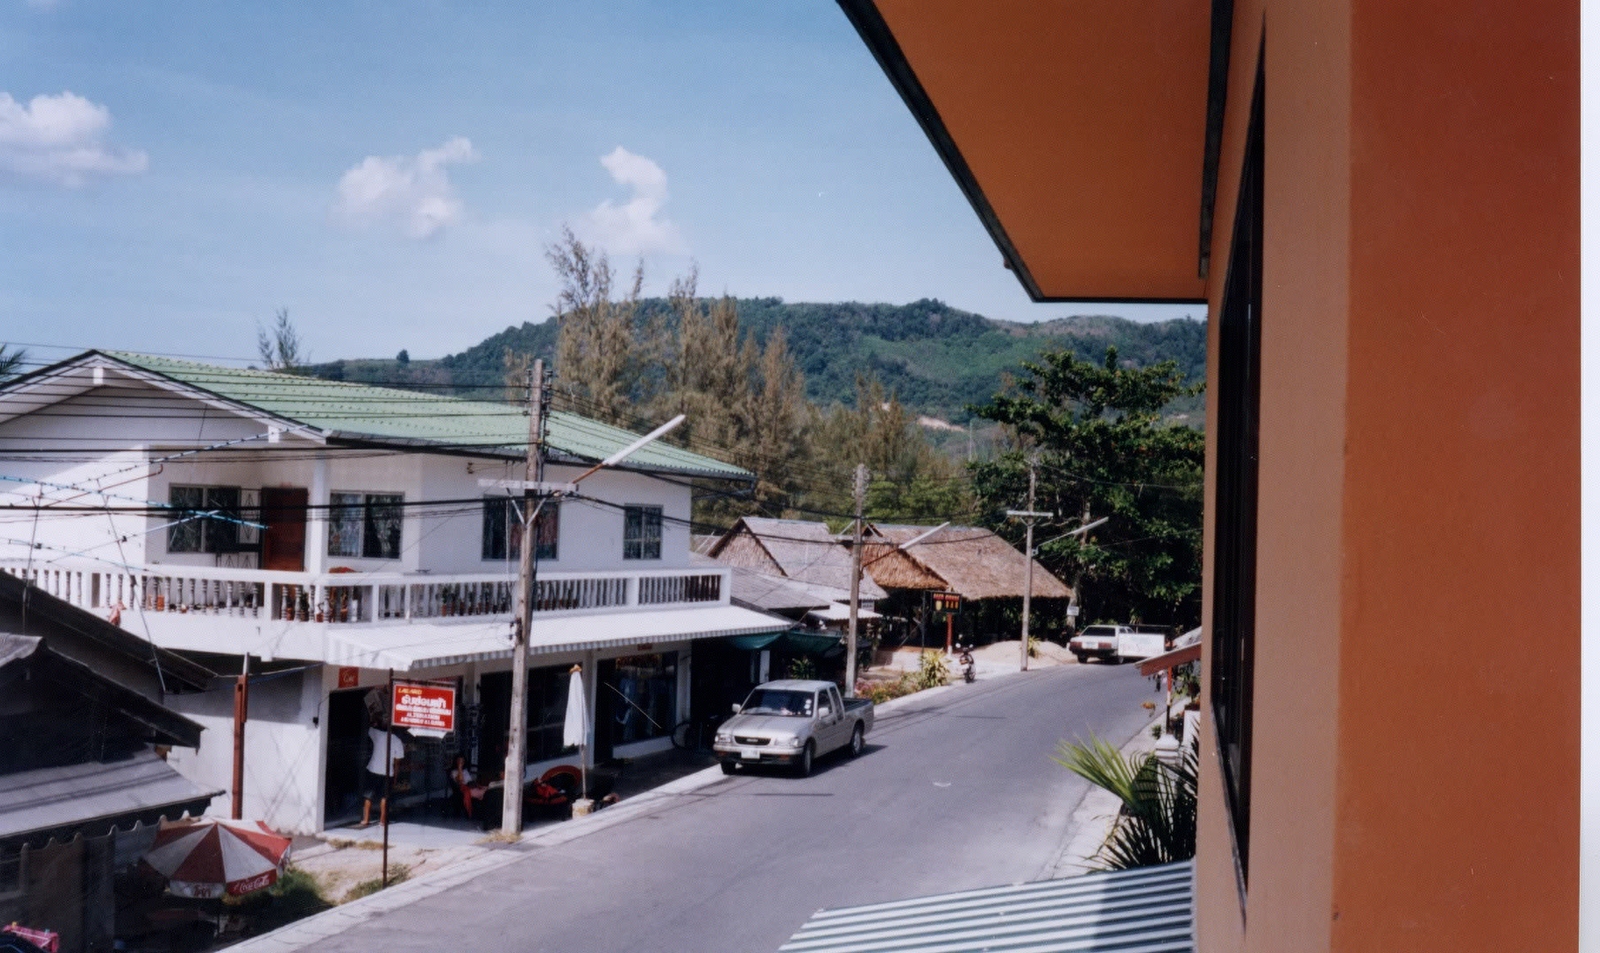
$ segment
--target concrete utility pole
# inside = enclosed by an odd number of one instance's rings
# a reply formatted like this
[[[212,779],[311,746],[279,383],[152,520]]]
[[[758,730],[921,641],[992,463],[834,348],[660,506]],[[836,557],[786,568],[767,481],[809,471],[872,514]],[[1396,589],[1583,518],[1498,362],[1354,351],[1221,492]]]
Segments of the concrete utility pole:
[[[854,489],[855,495],[855,515],[852,548],[852,573],[851,578],[849,623],[847,641],[847,658],[846,689],[848,697],[854,697],[857,672],[857,660],[859,596],[862,567],[863,518],[867,476],[867,469],[864,464],[858,464],[855,473]]]
[[[538,512],[542,502],[542,491],[537,487],[543,476],[544,363],[538,358],[532,368],[529,391],[529,433],[521,520],[522,524],[516,614],[513,633],[512,690],[510,702],[510,732],[504,777],[502,832],[511,837],[520,836],[522,824],[524,756],[526,741],[526,712],[528,643],[535,600],[535,555]]]
[[[1053,513],[1035,511],[1036,467],[1030,462],[1029,469],[1028,509],[1022,511],[1008,510],[1007,517],[1023,519],[1026,527],[1025,558],[1025,587],[1023,600],[1020,654],[1020,671],[1027,671],[1029,666],[1028,646],[1030,635],[1031,598],[1033,574],[1033,526],[1036,519],[1053,517]]]

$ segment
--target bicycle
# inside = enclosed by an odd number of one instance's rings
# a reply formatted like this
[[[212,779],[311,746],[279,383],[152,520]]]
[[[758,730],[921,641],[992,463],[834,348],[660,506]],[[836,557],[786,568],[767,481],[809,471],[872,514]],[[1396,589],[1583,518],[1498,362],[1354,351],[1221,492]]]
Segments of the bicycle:
[[[702,751],[710,750],[715,736],[716,728],[722,719],[718,716],[710,716],[697,721],[688,718],[675,724],[671,736],[671,740],[674,747],[681,750]]]

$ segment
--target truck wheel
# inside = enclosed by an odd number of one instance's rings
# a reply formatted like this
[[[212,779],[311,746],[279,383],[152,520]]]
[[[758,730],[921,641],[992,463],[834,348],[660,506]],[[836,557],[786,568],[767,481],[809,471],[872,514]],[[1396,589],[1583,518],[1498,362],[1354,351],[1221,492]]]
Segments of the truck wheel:
[[[737,769],[737,763],[727,761],[719,763],[723,774],[728,775],[734,775]]]
[[[1087,658],[1086,654],[1082,653],[1074,653],[1076,659],[1079,664],[1087,664]]]
[[[849,753],[852,758],[860,755],[864,748],[864,732],[862,726],[858,723],[855,727],[852,734],[849,746]]]
[[[797,774],[801,777],[808,777],[812,772],[814,757],[814,742],[808,741],[803,749],[800,760],[797,765]]]

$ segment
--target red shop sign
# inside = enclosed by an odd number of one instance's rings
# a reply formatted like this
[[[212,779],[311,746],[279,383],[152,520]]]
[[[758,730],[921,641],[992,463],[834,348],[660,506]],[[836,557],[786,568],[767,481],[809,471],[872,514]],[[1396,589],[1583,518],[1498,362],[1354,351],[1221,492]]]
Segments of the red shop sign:
[[[392,722],[395,726],[446,732],[454,731],[455,688],[429,684],[402,683],[396,682],[393,689]]]

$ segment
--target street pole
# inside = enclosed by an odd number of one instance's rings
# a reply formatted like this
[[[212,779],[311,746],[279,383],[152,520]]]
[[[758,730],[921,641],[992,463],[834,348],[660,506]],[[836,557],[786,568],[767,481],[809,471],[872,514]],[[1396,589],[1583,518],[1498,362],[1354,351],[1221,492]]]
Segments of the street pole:
[[[860,583],[862,570],[862,530],[866,485],[867,470],[864,464],[859,464],[855,470],[855,514],[852,550],[852,572],[851,577],[849,623],[847,641],[847,658],[846,689],[848,697],[854,697],[857,672],[857,657]]]
[[[392,794],[393,766],[393,737],[395,712],[393,701],[394,676],[392,668],[389,668],[385,702],[388,713],[385,726],[385,776],[383,798],[379,805],[382,825],[382,846],[381,887],[386,889],[388,885],[389,820],[388,802]]]
[[[528,486],[524,489],[521,516],[522,524],[516,614],[513,632],[512,682],[509,735],[504,775],[502,833],[510,837],[519,837],[522,825],[524,755],[526,743],[526,711],[528,648],[534,604],[536,531],[540,492],[535,485],[543,478],[542,428],[544,411],[544,365],[542,359],[535,359],[529,389],[529,433],[525,467]]]
[[[1033,576],[1033,532],[1034,520],[1031,516],[1027,519],[1025,535],[1026,579],[1023,603],[1020,660],[1020,671],[1028,671],[1031,610],[1031,599]],[[1033,511],[1035,502],[1036,469],[1030,464],[1029,477],[1028,511]]]
[[[241,674],[237,677],[234,694],[233,783],[231,814],[233,820],[241,820],[243,804],[245,727],[248,719],[249,665],[249,656],[247,652],[243,655]]]
[[[1026,510],[1006,510],[1006,516],[1023,520],[1026,528],[1025,547],[1025,586],[1022,611],[1022,625],[1020,651],[1020,671],[1028,671],[1032,581],[1033,577],[1033,528],[1035,519],[1054,517],[1053,513],[1035,511],[1036,467],[1030,462],[1029,477],[1028,505]]]

